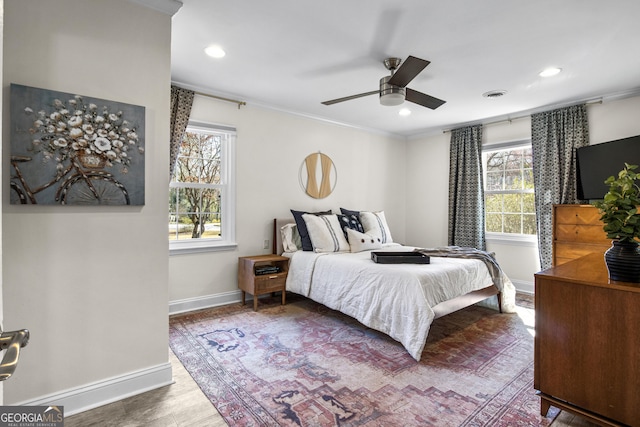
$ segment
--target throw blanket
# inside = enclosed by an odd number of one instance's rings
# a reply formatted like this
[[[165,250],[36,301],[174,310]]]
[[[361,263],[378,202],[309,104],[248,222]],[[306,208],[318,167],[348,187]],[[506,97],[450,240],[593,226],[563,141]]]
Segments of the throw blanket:
[[[501,291],[501,305],[503,312],[512,313],[516,312],[515,299],[515,287],[499,266],[493,254],[475,248],[455,246],[442,247],[429,249],[420,248],[414,251],[433,257],[449,257],[473,259],[478,259],[484,262],[490,274],[494,284]]]

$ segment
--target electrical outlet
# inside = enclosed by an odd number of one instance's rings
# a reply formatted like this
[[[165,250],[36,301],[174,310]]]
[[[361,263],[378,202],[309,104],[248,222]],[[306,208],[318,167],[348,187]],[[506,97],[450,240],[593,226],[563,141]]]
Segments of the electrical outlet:
[[[263,243],[263,249],[269,249],[269,245],[270,243],[269,239],[265,239]]]

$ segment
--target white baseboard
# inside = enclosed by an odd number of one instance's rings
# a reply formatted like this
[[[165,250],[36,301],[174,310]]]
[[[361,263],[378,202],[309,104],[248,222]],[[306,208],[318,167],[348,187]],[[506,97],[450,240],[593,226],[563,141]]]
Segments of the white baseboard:
[[[534,294],[534,282],[525,281],[519,280],[512,280],[512,282],[516,288],[517,291],[520,292],[530,294]]]
[[[234,291],[180,300],[170,301],[169,304],[169,315],[177,314],[197,310],[235,303],[240,302],[241,300],[241,290]],[[251,295],[247,293],[247,301],[252,299]]]
[[[174,383],[173,382],[171,364],[168,362],[163,364],[124,375],[108,379],[65,391],[14,404],[18,406],[64,406],[65,417],[111,403]]]

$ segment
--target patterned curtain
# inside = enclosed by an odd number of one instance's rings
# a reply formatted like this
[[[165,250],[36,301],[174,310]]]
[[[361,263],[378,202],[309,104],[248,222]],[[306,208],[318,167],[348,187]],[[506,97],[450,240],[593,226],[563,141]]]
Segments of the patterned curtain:
[[[170,121],[170,145],[169,174],[170,180],[173,176],[176,161],[179,153],[181,142],[184,136],[189,119],[195,92],[174,86],[171,86]]]
[[[482,126],[478,125],[453,130],[451,134],[450,151],[449,195],[449,205],[448,244],[452,245],[477,248],[482,250],[486,249],[484,220],[485,216],[483,191],[483,174],[481,148]]]
[[[588,145],[588,125],[586,105],[578,105],[532,115],[531,122],[533,165],[538,240],[541,269],[550,268],[552,262],[552,204],[571,204],[580,202],[577,198],[576,181],[576,148]]]

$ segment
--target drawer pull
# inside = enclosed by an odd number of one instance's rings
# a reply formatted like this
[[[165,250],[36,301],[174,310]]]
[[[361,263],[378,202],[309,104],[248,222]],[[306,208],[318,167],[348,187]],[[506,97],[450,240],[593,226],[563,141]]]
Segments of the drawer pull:
[[[269,279],[276,279],[279,277],[277,276],[269,276]]]

